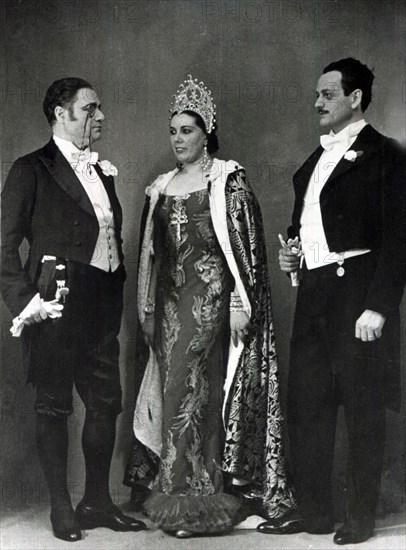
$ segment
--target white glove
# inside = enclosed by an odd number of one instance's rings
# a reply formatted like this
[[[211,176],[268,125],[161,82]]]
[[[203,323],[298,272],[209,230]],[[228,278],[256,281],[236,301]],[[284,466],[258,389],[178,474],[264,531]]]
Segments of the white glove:
[[[39,323],[48,318],[58,318],[62,316],[63,305],[59,303],[57,299],[47,302],[40,298],[39,292],[37,293],[22,312],[21,312],[19,316],[13,319],[13,324],[10,330],[13,337],[18,337],[20,336],[25,325],[29,325],[35,323]]]

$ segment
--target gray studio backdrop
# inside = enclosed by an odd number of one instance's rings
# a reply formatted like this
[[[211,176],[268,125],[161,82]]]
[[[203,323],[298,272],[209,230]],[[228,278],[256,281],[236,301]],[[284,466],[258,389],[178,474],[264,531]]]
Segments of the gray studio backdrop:
[[[285,233],[292,207],[291,175],[317,145],[318,126],[313,107],[315,83],[327,62],[352,55],[376,69],[375,97],[366,115],[376,128],[405,142],[405,7],[402,1],[290,0],[199,1],[194,0],[6,0],[1,3],[1,13],[4,62],[1,75],[2,123],[1,163],[3,183],[12,162],[21,155],[44,145],[50,133],[41,106],[46,87],[54,80],[66,76],[80,76],[92,82],[100,95],[106,117],[103,139],[96,145],[102,159],[111,160],[120,170],[115,185],[124,210],[124,242],[128,274],[121,337],[121,359],[124,411],[120,421],[111,479],[114,497],[124,499],[128,491],[120,484],[130,444],[136,362],[135,334],[136,320],[136,266],[140,217],[146,184],[175,165],[169,148],[168,109],[172,94],[189,73],[202,80],[212,89],[217,104],[221,158],[238,160],[244,167],[262,206],[268,249],[282,387],[286,393],[289,340],[296,293],[277,268],[278,232]],[[33,390],[26,386],[18,339],[9,337],[10,315],[1,303],[2,327],[1,413],[2,447],[2,510],[47,503],[45,483],[37,460],[34,441]],[[388,439],[381,508],[386,511],[401,509],[404,460],[402,417],[391,412],[388,416]],[[71,444],[69,474],[74,500],[80,499],[83,482],[80,434],[84,410],[77,398],[75,414],[70,418]],[[345,431],[340,423],[338,443],[340,457],[345,453]],[[338,495],[343,489],[343,461],[336,471]]]

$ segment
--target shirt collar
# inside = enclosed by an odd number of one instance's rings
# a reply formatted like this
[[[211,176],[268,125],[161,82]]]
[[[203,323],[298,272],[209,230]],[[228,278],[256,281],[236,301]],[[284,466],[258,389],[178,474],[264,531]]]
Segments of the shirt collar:
[[[367,122],[363,119],[356,122],[352,123],[348,125],[342,130],[336,134],[335,134],[333,130],[331,130],[329,135],[338,137],[339,138],[342,136],[347,135],[349,138],[356,137],[367,124]]]
[[[55,143],[61,152],[70,164],[77,162],[77,155],[82,151],[75,146],[73,142],[57,136],[54,133],[53,138]],[[90,154],[89,146],[83,152],[85,155]],[[75,161],[72,157],[73,153],[76,157]]]

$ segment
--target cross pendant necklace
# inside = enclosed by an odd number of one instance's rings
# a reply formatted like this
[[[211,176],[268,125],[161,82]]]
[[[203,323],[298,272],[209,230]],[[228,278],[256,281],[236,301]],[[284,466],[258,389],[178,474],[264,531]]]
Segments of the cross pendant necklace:
[[[186,197],[175,197],[175,201],[173,206],[174,212],[170,214],[170,226],[176,226],[176,237],[177,241],[181,241],[181,225],[188,224],[188,218],[186,214],[186,210],[185,206],[181,202]]]

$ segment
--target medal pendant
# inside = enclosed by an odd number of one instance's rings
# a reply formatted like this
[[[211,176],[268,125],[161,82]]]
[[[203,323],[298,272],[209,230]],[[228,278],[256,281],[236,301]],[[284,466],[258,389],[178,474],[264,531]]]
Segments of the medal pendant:
[[[345,272],[345,269],[341,266],[337,268],[336,272],[338,277],[340,277],[344,276]]]

